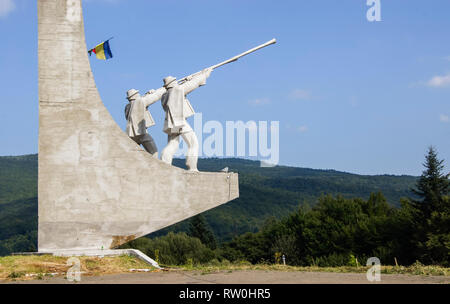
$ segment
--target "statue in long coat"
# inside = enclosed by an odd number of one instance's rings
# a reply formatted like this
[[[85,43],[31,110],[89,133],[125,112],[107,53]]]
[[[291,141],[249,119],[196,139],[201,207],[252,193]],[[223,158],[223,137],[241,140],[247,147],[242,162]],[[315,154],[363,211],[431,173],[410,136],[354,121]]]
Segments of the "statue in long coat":
[[[156,158],[158,157],[158,152],[157,147],[152,137],[148,133],[146,129],[156,124],[148,109],[149,106],[159,100],[166,91],[167,90],[163,87],[157,90],[151,90],[141,97],[138,90],[132,89],[128,90],[127,94],[127,98],[129,101],[125,108],[125,117],[127,120],[126,132],[128,136],[138,144],[143,146],[145,150],[151,154]]]
[[[168,134],[168,143],[161,153],[161,160],[169,164],[172,163],[173,156],[179,147],[180,135],[188,145],[186,160],[186,165],[189,171],[197,171],[198,151],[199,150],[197,138],[192,128],[189,124],[186,119],[195,114],[194,110],[186,95],[201,86],[206,84],[206,79],[210,76],[212,69],[206,69],[201,72],[190,77],[186,82],[179,85],[175,77],[169,76],[164,79],[164,87],[167,91],[161,96],[161,104],[166,114],[163,131]]]

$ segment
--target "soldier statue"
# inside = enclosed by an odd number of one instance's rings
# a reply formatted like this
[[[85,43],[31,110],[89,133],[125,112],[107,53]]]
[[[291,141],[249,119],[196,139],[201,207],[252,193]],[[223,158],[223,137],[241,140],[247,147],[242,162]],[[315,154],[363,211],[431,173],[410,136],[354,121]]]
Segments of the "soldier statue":
[[[188,149],[186,157],[186,166],[189,171],[198,172],[197,166],[199,147],[198,141],[194,131],[186,119],[195,114],[192,106],[185,96],[197,88],[206,84],[206,80],[214,69],[238,60],[240,58],[272,44],[276,43],[275,38],[265,43],[220,63],[178,80],[174,76],[169,76],[163,79],[164,86],[156,90],[151,90],[141,97],[136,89],[132,89],[127,92],[127,97],[129,101],[125,109],[125,114],[127,121],[127,127],[126,131],[129,137],[135,141],[138,145],[143,145],[144,149],[156,158],[158,157],[158,151],[155,143],[153,139],[147,132],[147,128],[156,124],[148,110],[150,105],[161,99],[161,103],[165,113],[165,118],[163,130],[168,136],[168,142],[161,154],[161,160],[168,164],[172,164],[173,157],[179,147],[180,135],[188,145]],[[227,172],[227,167],[222,171]]]
[[[172,163],[173,156],[179,148],[180,136],[184,139],[188,146],[186,158],[186,166],[189,171],[197,172],[198,150],[199,150],[198,141],[194,131],[186,120],[189,117],[195,114],[192,106],[186,96],[195,89],[206,84],[206,80],[212,72],[212,68],[207,68],[199,73],[186,77],[183,83],[179,84],[175,77],[169,76],[164,79],[164,87],[167,91],[162,95],[161,102],[163,108],[166,114],[165,118],[163,131],[168,135],[168,141],[167,145],[163,150],[161,154],[161,160],[169,164]]]
[[[159,100],[166,91],[167,90],[163,87],[156,90],[151,90],[141,97],[138,90],[133,89],[127,90],[127,98],[129,102],[125,108],[125,117],[127,120],[126,132],[128,136],[138,144],[143,146],[146,151],[156,158],[158,158],[158,149],[152,137],[148,133],[146,129],[156,124],[148,109],[149,106]]]

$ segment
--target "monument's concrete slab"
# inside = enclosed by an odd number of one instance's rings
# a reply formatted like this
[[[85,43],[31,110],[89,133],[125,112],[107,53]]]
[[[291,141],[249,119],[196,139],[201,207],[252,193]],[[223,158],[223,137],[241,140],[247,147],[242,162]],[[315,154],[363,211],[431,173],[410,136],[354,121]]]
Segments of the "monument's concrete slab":
[[[81,0],[38,0],[39,107],[39,179],[38,183],[39,217],[38,246],[40,251],[52,251],[61,249],[82,250],[110,249],[134,239],[165,227],[232,200],[239,196],[238,175],[233,173],[190,172],[172,166],[152,157],[127,136],[114,121],[101,101],[90,66],[84,34]]]

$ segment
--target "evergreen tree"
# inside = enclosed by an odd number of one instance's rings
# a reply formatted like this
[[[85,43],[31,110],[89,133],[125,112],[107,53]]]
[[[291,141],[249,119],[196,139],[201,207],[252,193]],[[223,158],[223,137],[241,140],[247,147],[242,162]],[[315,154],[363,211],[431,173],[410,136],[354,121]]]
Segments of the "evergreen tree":
[[[413,193],[420,199],[412,199],[411,206],[413,211],[414,235],[413,240],[417,248],[417,255],[424,263],[438,263],[446,265],[450,265],[450,201],[449,197],[450,191],[450,182],[449,178],[450,174],[444,174],[444,160],[439,160],[436,152],[433,147],[429,147],[424,165],[425,169],[417,183],[417,189],[412,189]]]
[[[203,215],[200,214],[191,218],[189,225],[189,236],[198,238],[205,245],[211,249],[215,250],[217,246],[216,241],[216,240],[212,231],[208,225]]]

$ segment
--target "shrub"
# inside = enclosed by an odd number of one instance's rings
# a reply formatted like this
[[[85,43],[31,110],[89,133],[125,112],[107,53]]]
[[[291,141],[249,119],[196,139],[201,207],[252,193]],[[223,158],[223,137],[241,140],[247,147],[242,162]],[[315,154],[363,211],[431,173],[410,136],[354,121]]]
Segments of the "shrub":
[[[198,238],[191,237],[184,233],[176,233],[171,232],[165,236],[152,239],[143,237],[126,244],[121,248],[134,248],[140,250],[153,259],[158,259],[159,262],[164,265],[180,265],[206,263],[216,258],[215,252],[203,244],[201,242]]]

